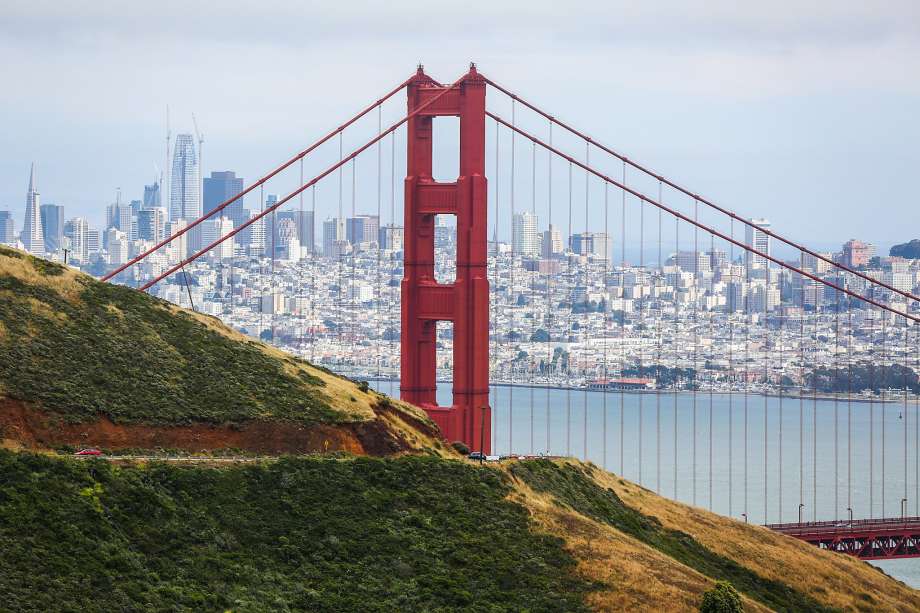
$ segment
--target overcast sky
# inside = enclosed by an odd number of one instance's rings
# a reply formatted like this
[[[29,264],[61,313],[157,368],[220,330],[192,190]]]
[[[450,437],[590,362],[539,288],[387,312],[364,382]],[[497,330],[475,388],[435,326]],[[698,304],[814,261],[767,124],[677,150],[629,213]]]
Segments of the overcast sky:
[[[885,246],[920,235],[920,1],[633,2],[512,2],[466,3],[406,2],[195,2],[191,0],[136,3],[100,0],[90,3],[3,0],[0,24],[0,115],[0,209],[13,209],[20,229],[30,161],[37,162],[42,200],[66,205],[68,218],[81,213],[97,224],[120,186],[127,199],[138,198],[164,160],[165,106],[171,105],[173,132],[192,131],[192,111],[205,135],[205,171],[234,169],[251,181],[408,76],[420,60],[432,76],[451,82],[474,60],[483,72],[621,151],[744,215],[769,217],[780,231],[822,249],[855,235]]]

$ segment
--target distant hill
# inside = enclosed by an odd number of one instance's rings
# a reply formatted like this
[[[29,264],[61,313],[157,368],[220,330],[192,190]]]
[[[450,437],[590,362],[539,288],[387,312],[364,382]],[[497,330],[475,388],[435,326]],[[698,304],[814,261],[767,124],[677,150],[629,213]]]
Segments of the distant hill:
[[[8,248],[0,250],[0,437],[28,446],[91,445],[112,449],[157,447],[190,450],[227,448],[272,453],[344,450],[356,453],[383,453],[438,445],[436,429],[421,410],[382,395],[233,331],[215,318],[194,313],[126,287],[100,282],[89,276]]]
[[[906,243],[895,245],[890,249],[889,255],[911,259],[920,259],[920,239],[914,239]]]

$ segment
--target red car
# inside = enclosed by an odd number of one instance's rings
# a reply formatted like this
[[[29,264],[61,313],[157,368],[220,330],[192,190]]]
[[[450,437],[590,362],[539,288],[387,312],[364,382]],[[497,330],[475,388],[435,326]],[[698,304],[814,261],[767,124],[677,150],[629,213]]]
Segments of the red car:
[[[88,449],[83,449],[75,453],[74,455],[79,456],[102,456],[103,454],[99,449],[91,448],[86,448]]]

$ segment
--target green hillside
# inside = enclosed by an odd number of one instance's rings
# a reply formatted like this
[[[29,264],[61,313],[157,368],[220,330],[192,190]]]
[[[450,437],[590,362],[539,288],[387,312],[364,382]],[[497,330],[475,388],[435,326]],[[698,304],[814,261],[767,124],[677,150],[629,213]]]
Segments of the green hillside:
[[[20,611],[384,611],[585,611],[584,595],[591,585],[575,573],[575,559],[563,549],[561,539],[533,530],[526,509],[505,499],[512,488],[501,473],[456,462],[420,457],[393,459],[286,459],[264,464],[214,468],[191,466],[118,467],[102,461],[82,462],[0,451],[0,609]]]

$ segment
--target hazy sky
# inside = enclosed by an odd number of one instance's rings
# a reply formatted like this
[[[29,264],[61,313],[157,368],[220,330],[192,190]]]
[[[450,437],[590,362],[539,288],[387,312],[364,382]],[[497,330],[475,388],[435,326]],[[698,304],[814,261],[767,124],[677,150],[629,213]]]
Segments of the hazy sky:
[[[205,170],[235,169],[250,181],[407,77],[421,60],[430,74],[450,82],[474,59],[482,71],[636,159],[744,215],[769,217],[778,230],[822,249],[854,235],[885,246],[920,235],[920,1],[738,2],[511,2],[467,3],[405,2],[151,2],[141,5],[101,0],[90,3],[0,0],[0,66],[2,129],[0,133],[0,208],[15,211],[20,229],[30,161],[38,164],[42,200],[66,205],[68,216],[83,214],[98,224],[119,186],[128,199],[138,198],[164,161],[165,105],[172,107],[173,133],[192,130],[193,111],[205,135]]]

